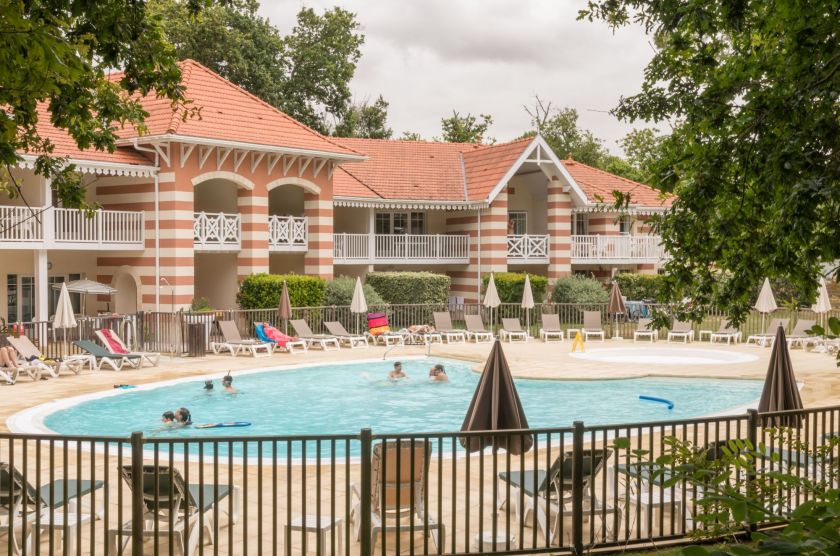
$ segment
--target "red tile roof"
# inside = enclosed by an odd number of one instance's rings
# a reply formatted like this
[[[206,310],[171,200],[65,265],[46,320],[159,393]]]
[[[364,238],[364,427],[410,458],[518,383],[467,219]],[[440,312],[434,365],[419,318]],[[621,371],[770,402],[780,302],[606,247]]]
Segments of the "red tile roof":
[[[521,155],[525,149],[535,138],[527,137],[512,142],[484,147],[464,153],[464,165],[467,177],[467,187],[470,201],[486,200],[494,188],[502,179]]]
[[[282,147],[346,155],[360,154],[320,134],[193,60],[180,61],[186,98],[192,101],[192,106],[200,108],[200,117],[193,117],[183,121],[178,112],[172,111],[170,100],[149,95],[140,100],[149,115],[146,119],[147,135],[154,136],[172,134],[193,137],[249,143],[275,147]],[[127,128],[119,132],[122,138],[138,137],[138,132],[133,128]],[[112,79],[119,78],[117,73]]]
[[[630,204],[635,206],[654,207],[669,207],[673,201],[673,196],[664,196],[658,191],[646,185],[609,173],[574,160],[569,159],[561,161],[565,168],[587,196],[588,200],[593,203],[603,202],[610,203],[614,201],[613,192],[618,191],[630,195]]]

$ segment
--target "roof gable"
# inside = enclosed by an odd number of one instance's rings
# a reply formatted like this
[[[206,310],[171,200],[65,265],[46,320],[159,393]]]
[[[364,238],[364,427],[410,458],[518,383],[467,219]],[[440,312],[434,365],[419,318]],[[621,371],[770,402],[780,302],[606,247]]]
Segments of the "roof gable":
[[[630,204],[634,206],[651,207],[668,207],[673,203],[674,197],[669,195],[663,196],[661,192],[649,186],[593,167],[574,160],[569,159],[561,161],[564,167],[585,194],[589,203],[610,203],[613,198],[613,191],[619,191],[630,196]]]

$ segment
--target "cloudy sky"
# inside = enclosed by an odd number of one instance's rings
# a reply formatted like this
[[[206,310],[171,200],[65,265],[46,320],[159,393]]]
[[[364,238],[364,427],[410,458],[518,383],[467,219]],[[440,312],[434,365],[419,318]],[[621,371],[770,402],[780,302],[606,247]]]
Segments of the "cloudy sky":
[[[261,13],[285,34],[293,27],[296,12],[304,5],[321,10],[337,5],[356,13],[366,39],[352,88],[356,100],[375,99],[380,93],[390,102],[389,123],[398,137],[403,131],[417,131],[426,139],[440,134],[440,119],[453,111],[492,114],[494,121],[490,134],[499,141],[512,140],[530,127],[523,105],[532,105],[535,93],[559,107],[568,106],[578,109],[581,125],[592,130],[613,152],[621,152],[615,142],[634,126],[619,121],[605,112],[614,107],[622,94],[629,95],[639,91],[645,67],[653,52],[641,28],[624,28],[614,33],[604,24],[576,20],[577,11],[586,3],[580,0],[286,0],[262,0]]]

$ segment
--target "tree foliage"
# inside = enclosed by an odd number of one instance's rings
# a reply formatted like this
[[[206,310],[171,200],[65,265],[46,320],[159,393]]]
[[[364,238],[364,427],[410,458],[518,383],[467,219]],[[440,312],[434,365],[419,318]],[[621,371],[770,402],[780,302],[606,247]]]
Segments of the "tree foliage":
[[[406,141],[419,141],[423,140],[421,134],[417,132],[404,131],[399,139]]]
[[[482,114],[477,117],[468,112],[465,116],[461,116],[457,111],[453,111],[452,117],[441,118],[442,134],[441,141],[460,143],[494,143],[496,139],[486,136],[487,131],[494,121],[490,115]]]
[[[393,134],[393,130],[387,126],[387,119],[389,103],[381,95],[372,104],[366,100],[358,104],[351,105],[340,118],[333,131],[333,135],[341,137],[353,137],[375,139],[390,139]]]
[[[821,263],[840,260],[840,117],[840,42],[837,36],[839,9],[835,0],[755,2],[647,2],[643,0],[592,0],[580,17],[603,20],[615,27],[637,22],[652,35],[657,51],[645,71],[641,93],[623,98],[614,113],[629,121],[668,121],[675,124],[673,132],[663,141],[652,171],[654,186],[677,195],[672,208],[654,224],[671,256],[666,265],[665,291],[672,300],[690,299],[679,308],[681,315],[698,319],[714,303],[741,323],[753,301],[750,294],[765,276],[784,278],[813,298]]]
[[[360,49],[364,41],[355,14],[337,7],[319,14],[310,8],[303,8],[297,15],[296,25],[290,34],[282,36],[268,20],[258,15],[259,4],[258,0],[230,0],[207,9],[198,20],[191,19],[183,2],[176,0],[153,0],[154,10],[162,16],[167,37],[173,43],[180,58],[192,58],[307,125],[323,133],[329,133],[331,122],[340,120],[349,110],[351,96],[349,85],[361,55]]]
[[[590,130],[580,128],[578,124],[578,111],[568,107],[560,109],[553,106],[551,102],[536,96],[533,108],[524,107],[531,120],[532,129],[531,134],[540,133],[558,157],[563,159],[570,158],[591,166],[598,167],[602,165],[609,154],[603,145],[603,141],[595,136]]]
[[[18,153],[25,152],[37,156],[35,167],[37,173],[51,180],[51,186],[64,206],[90,209],[85,200],[85,188],[66,159],[49,157],[56,146],[38,132],[39,118],[48,118],[53,125],[66,131],[80,148],[114,152],[119,127],[132,125],[142,130],[145,113],[136,96],[152,93],[170,100],[175,110],[187,118],[194,111],[184,96],[176,54],[166,40],[159,19],[151,15],[145,3],[122,0],[38,0],[26,2],[3,2],[0,13],[0,98],[0,164],[6,168],[0,183],[0,190],[12,196],[20,195],[20,190],[9,170],[20,161]],[[184,3],[184,12],[190,18],[203,7],[211,5],[210,0],[190,0]],[[117,68],[123,71],[119,74],[110,74]],[[39,114],[38,107],[42,106],[47,110]]]

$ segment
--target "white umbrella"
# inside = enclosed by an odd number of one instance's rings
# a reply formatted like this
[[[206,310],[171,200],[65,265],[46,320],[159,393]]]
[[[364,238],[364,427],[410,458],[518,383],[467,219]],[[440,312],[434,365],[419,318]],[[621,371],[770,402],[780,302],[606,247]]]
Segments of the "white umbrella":
[[[823,314],[829,312],[832,308],[825,278],[821,276],[820,281],[820,285],[816,302],[811,308],[812,311],[818,314]]]
[[[356,323],[356,331],[358,334],[359,324],[359,314],[367,312],[368,308],[360,278],[358,276],[357,278],[350,307],[351,312],[357,314]]]
[[[84,294],[82,309],[82,314],[85,314],[86,294],[107,295],[112,295],[118,292],[116,288],[101,283],[86,279],[79,280],[53,285],[53,289],[59,289],[64,285],[68,292]]]
[[[66,344],[66,328],[75,328],[77,324],[66,284],[62,282],[60,286],[60,294],[58,299],[56,311],[54,316],[53,325],[53,329],[64,329],[64,341]]]
[[[770,285],[769,278],[765,278],[764,282],[754,308],[762,314],[762,331],[764,331],[764,323],[765,315],[774,311],[778,308]]]
[[[485,294],[483,305],[490,309],[490,316],[491,330],[495,323],[492,309],[498,307],[501,303],[496,287],[493,272],[491,274]]]
[[[523,295],[521,303],[521,307],[526,309],[526,328],[530,330],[530,309],[534,308],[535,304],[529,276],[526,272],[525,277],[525,282],[523,288]]]

